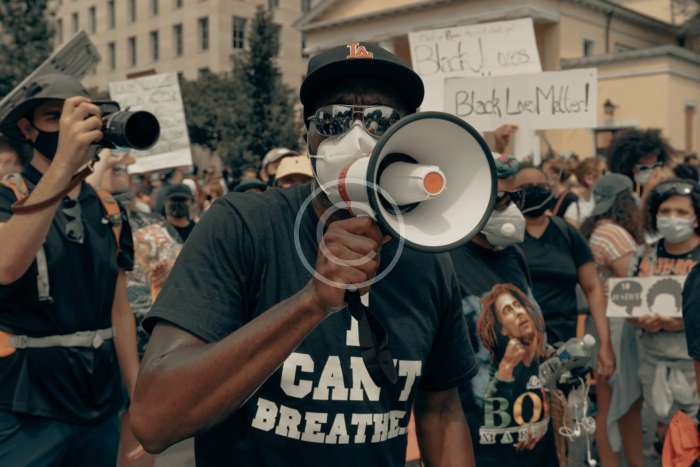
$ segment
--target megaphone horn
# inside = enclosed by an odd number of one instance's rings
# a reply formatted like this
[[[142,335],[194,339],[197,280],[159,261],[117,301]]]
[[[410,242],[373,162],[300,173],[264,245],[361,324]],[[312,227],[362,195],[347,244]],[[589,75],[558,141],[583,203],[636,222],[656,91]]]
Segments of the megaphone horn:
[[[402,236],[408,246],[417,250],[434,252],[447,251],[465,243],[482,230],[493,208],[497,187],[495,164],[490,150],[478,131],[462,120],[444,112],[420,112],[403,118],[390,127],[374,147],[370,157],[358,159],[343,169],[338,178],[338,192],[349,207],[364,207],[360,210],[371,212],[382,229],[394,237]]]

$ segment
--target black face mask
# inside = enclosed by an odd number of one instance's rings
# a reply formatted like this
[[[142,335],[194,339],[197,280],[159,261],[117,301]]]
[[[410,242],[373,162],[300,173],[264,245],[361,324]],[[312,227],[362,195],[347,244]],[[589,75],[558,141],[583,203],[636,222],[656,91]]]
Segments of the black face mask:
[[[522,213],[527,217],[540,217],[549,209],[553,208],[554,197],[550,189],[547,187],[540,185],[532,185],[524,188],[520,190],[520,201],[518,203]]]
[[[174,218],[189,218],[189,207],[187,201],[172,201],[168,204],[167,209],[168,215]]]
[[[57,150],[59,138],[59,131],[51,132],[45,132],[35,127],[38,131],[38,135],[33,145],[33,147],[49,160],[53,160]]]

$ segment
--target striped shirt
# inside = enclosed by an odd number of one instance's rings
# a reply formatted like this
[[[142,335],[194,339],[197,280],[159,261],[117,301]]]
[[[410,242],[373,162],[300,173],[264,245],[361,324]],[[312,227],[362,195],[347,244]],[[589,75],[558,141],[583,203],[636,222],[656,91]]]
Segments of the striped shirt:
[[[611,267],[612,263],[630,253],[634,253],[637,248],[634,238],[622,227],[613,223],[602,223],[597,226],[593,232],[589,241],[593,256],[603,279],[606,279],[612,275],[612,271]]]

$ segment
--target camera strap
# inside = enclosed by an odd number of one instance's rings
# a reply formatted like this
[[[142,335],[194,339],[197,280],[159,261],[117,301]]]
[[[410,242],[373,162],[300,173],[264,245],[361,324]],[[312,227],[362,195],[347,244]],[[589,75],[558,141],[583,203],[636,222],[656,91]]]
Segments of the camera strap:
[[[44,200],[28,204],[26,204],[27,197],[19,199],[10,207],[13,214],[28,214],[36,212],[46,208],[52,205],[64,197],[74,188],[87,178],[93,172],[93,164],[92,162],[87,165],[79,172],[72,177],[67,187],[56,194]]]

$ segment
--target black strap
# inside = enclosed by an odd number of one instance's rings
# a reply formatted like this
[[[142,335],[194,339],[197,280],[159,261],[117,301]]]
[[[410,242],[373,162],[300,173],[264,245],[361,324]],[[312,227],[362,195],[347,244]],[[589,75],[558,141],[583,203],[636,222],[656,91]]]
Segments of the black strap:
[[[368,308],[363,305],[358,291],[347,291],[345,296],[349,311],[358,322],[359,345],[364,363],[372,380],[379,386],[384,386],[396,384],[398,377],[392,356],[389,347],[388,335],[382,324],[370,313]]]

